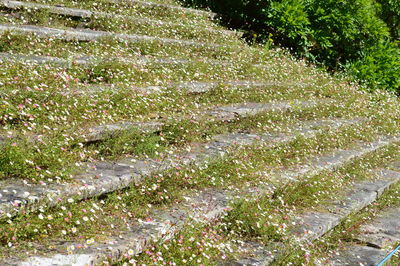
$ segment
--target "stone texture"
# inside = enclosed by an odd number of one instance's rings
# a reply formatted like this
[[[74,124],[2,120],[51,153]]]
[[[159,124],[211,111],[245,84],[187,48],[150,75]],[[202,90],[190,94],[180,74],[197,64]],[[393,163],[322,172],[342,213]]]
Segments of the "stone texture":
[[[192,219],[204,221],[208,221],[213,220],[219,217],[228,210],[230,201],[238,196],[250,198],[262,195],[259,190],[229,191],[210,189],[185,197],[186,201],[175,206],[168,210],[155,212],[152,216],[154,218],[149,221],[132,225],[132,230],[123,234],[123,239],[109,239],[103,243],[98,243],[82,251],[78,254],[86,254],[88,258],[86,262],[95,264],[102,261],[107,257],[113,261],[116,261],[124,255],[130,249],[134,250],[135,255],[139,253],[148,245],[149,241],[163,241],[168,239],[181,229],[188,220]],[[60,244],[57,249],[63,255],[66,249],[65,244]],[[347,157],[339,157],[341,160],[341,164],[337,163],[333,165],[338,166],[347,163]],[[363,156],[371,150],[358,150],[358,156]],[[128,168],[117,166],[122,176]],[[318,171],[332,170],[331,165],[325,165],[326,166]],[[268,261],[272,253],[268,253],[268,258],[257,258],[257,262],[261,260]],[[251,256],[245,258],[251,260]],[[268,194],[269,190],[263,192]],[[107,165],[104,169],[108,169]]]
[[[49,38],[47,37],[57,38],[65,40],[91,41],[95,41],[105,37],[109,37],[131,42],[150,41],[148,42],[155,41],[161,42],[167,44],[174,44],[186,46],[205,47],[210,47],[214,48],[223,47],[223,45],[207,43],[204,43],[186,40],[182,40],[167,38],[162,38],[150,36],[130,34],[116,33],[107,32],[103,31],[98,31],[87,29],[75,29],[71,28],[67,29],[59,29],[46,27],[42,27],[29,25],[16,25],[0,24],[0,32],[9,31],[13,31],[25,33],[30,33],[34,34],[38,37]]]
[[[118,122],[120,123],[110,124],[104,125],[87,129],[88,130],[85,131],[89,133],[84,134],[84,139],[85,137],[86,142],[91,142],[103,140],[108,138],[112,138],[115,135],[123,131],[127,131],[131,130],[136,129],[141,132],[146,133],[152,133],[158,131],[163,127],[163,123],[159,122]]]
[[[303,242],[311,242],[319,238],[336,226],[340,223],[340,216],[333,214],[328,213],[310,212],[312,213],[307,213],[297,217],[297,221],[300,225],[293,230],[293,234],[295,234],[297,239]]]
[[[383,169],[378,169],[374,171],[378,174],[379,179],[374,181],[365,181],[357,183],[348,191],[342,200],[335,201],[328,208],[331,212],[317,212],[313,211],[299,215],[295,218],[296,227],[292,229],[291,234],[297,242],[306,243],[310,243],[321,237],[334,228],[350,214],[357,212],[374,202],[387,189],[394,184],[400,182],[400,172],[396,172]],[[370,243],[377,246],[382,245],[381,241],[385,241],[396,239],[400,241],[400,233],[398,233],[400,228],[399,208],[383,216],[383,218],[377,222],[373,228],[369,227],[363,229],[368,232],[373,232],[373,237],[368,234],[363,234],[359,237],[362,240],[370,239]],[[316,171],[320,172],[323,170],[331,169],[332,166],[339,167],[339,163],[343,164],[350,161],[353,156],[349,156],[357,153],[340,151],[335,155],[331,157],[330,164],[323,164]],[[251,256],[244,257],[237,260],[237,264],[230,265],[242,265],[242,262],[251,262],[251,265],[261,265],[257,262],[263,261],[263,257],[253,253]],[[282,176],[287,175],[292,177],[297,176],[302,172],[302,175],[317,174],[313,170],[303,166],[298,168],[304,171],[297,173],[293,170],[292,174],[282,173]],[[262,265],[268,265],[273,264],[273,260],[270,260]],[[382,233],[382,228],[387,228],[386,234]],[[275,257],[279,256],[280,252],[278,251],[274,253]],[[350,254],[357,254],[356,251],[351,250]],[[265,260],[272,257],[268,254],[265,258]],[[328,158],[324,155],[324,160]],[[346,256],[341,259],[346,260]],[[348,259],[349,263],[353,259]],[[319,159],[314,160],[319,162]]]
[[[380,175],[378,180],[372,181],[365,181],[354,184],[350,191],[348,191],[343,199],[333,202],[328,208],[331,213],[315,212],[306,213],[299,216],[298,219],[301,225],[297,227],[294,231],[300,241],[307,241],[311,242],[319,238],[329,231],[331,230],[350,214],[355,213],[366,207],[378,199],[379,196],[392,185],[400,181],[400,172],[389,176],[385,173],[386,171],[380,169],[375,171]]]
[[[240,253],[241,253],[241,257],[237,260],[233,260],[225,261],[218,263],[219,266],[259,266],[268,265],[272,263],[277,253],[280,248],[279,244],[266,247],[262,244],[255,242],[247,241],[240,244],[238,248]]]
[[[188,27],[188,25],[153,19],[121,15],[103,12],[94,11],[81,9],[58,6],[45,5],[36,3],[6,0],[0,0],[0,5],[12,9],[26,8],[29,9],[44,9],[54,14],[74,17],[85,18],[107,17],[120,19],[124,19],[136,22],[137,23],[155,25],[161,26],[180,27],[184,26]],[[243,33],[237,31],[207,28],[202,29],[207,31],[227,35],[231,35],[235,36],[239,38],[242,37]]]
[[[360,233],[356,238],[375,247],[386,248],[396,243],[400,242],[400,208],[394,208],[386,211],[380,214],[370,223],[362,225],[360,229]]]
[[[64,255],[58,254],[53,257],[47,258],[37,257],[33,257],[24,262],[18,265],[25,266],[40,266],[59,265],[65,265],[84,266],[88,266],[87,261],[90,260],[90,256],[85,254],[81,255]]]
[[[323,103],[323,102],[328,103],[332,101],[325,100],[319,101],[296,101],[292,103],[288,102],[275,102],[264,104],[266,103],[251,103],[237,104],[229,106],[224,106],[218,107],[212,110],[208,111],[208,114],[215,117],[219,120],[228,121],[233,120],[239,117],[246,117],[255,115],[263,112],[272,111],[283,111],[294,108],[307,108],[316,106]]]
[[[376,266],[388,253],[387,251],[374,248],[366,246],[357,246],[359,245],[351,247],[351,248],[342,252],[342,254],[329,262],[328,261],[325,265],[343,266],[344,265],[354,266],[358,265],[369,266]]]

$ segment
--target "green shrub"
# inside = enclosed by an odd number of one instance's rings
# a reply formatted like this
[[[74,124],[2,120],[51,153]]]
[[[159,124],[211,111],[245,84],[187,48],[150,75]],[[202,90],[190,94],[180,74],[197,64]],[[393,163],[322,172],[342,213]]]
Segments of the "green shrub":
[[[311,25],[315,42],[311,49],[311,54],[315,55],[316,61],[321,62],[331,68],[336,69],[343,63],[353,60],[358,59],[360,51],[380,41],[389,37],[389,32],[384,22],[377,16],[376,9],[373,0],[311,0],[307,7],[307,11]]]
[[[365,50],[361,59],[347,65],[347,69],[350,74],[354,76],[368,86],[370,90],[379,89],[384,89],[395,92],[400,95],[400,50],[395,43],[381,42],[376,45]]]
[[[285,1],[271,1],[270,6],[264,9],[263,11],[266,17],[264,35],[272,33],[273,39],[278,43],[290,48],[298,54],[304,55],[308,55],[308,50],[311,45],[312,30],[309,19],[303,4],[304,0],[289,0]]]
[[[272,38],[274,44],[288,48],[292,52],[315,63],[320,63],[332,70],[341,70],[345,65],[353,76],[361,79],[372,88],[381,88],[393,90],[398,90],[398,78],[395,72],[398,62],[398,50],[395,44],[388,44],[389,40],[399,38],[400,24],[400,1],[395,0],[244,0],[180,0],[192,6],[208,7],[222,15],[222,21],[233,27],[245,30],[252,41],[257,40],[270,43]]]
[[[377,2],[381,4],[380,5],[379,14],[382,20],[386,23],[390,30],[393,39],[398,40],[399,40],[400,36],[400,1],[398,0],[377,0]]]

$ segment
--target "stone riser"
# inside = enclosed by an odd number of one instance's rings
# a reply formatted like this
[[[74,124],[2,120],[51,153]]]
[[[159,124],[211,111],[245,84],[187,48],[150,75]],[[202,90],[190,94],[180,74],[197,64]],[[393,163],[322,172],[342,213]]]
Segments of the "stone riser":
[[[374,172],[379,176],[378,180],[372,181],[365,181],[354,184],[343,199],[334,202],[326,207],[328,212],[311,212],[302,214],[296,217],[295,221],[298,225],[289,233],[294,238],[290,241],[305,245],[309,244],[319,239],[332,230],[353,213],[357,213],[379,199],[384,192],[393,185],[400,182],[400,172],[382,169],[379,169]],[[234,262],[222,263],[224,265],[247,265],[251,266],[262,265],[272,265],[283,255],[284,245],[275,243],[264,247],[256,243],[248,243],[243,249],[255,255],[241,258]],[[349,261],[354,260],[352,262],[364,260],[362,259],[353,257],[362,249],[357,246],[347,254],[353,255]],[[365,257],[365,261],[376,260],[377,258],[384,259],[383,253],[377,250],[371,253],[380,253],[380,255],[375,254],[369,257]],[[256,256],[252,250],[254,246],[258,246],[258,252]],[[365,247],[365,252],[370,251],[371,247]],[[335,265],[357,265],[355,264],[334,264]],[[342,259],[338,258],[335,260],[339,261]]]
[[[177,166],[182,166],[190,164],[201,164],[213,159],[219,158],[225,154],[229,148],[235,145],[250,145],[256,141],[262,140],[267,141],[273,145],[277,142],[288,142],[296,136],[289,137],[284,136],[241,134],[235,134],[231,134],[216,136],[211,143],[195,144],[191,145],[191,152],[180,154],[166,158],[161,161],[151,160],[133,161],[126,159],[122,161],[111,163],[104,162],[89,166],[89,169],[95,168],[75,177],[72,184],[52,185],[43,186],[26,183],[25,185],[23,181],[0,181],[0,186],[2,189],[0,200],[0,218],[6,218],[7,214],[16,215],[22,209],[36,210],[41,205],[53,206],[66,199],[73,196],[80,198],[84,198],[96,196],[114,191],[128,186],[134,182],[141,182],[142,179],[155,173],[171,169]],[[345,124],[351,124],[359,122],[357,121],[328,121],[321,124],[336,128]],[[317,131],[311,130],[311,136],[315,135]],[[314,127],[315,123],[310,123],[310,128]],[[305,129],[307,132],[307,125]]]
[[[140,254],[152,241],[164,241],[171,238],[175,234],[180,231],[188,220],[193,219],[199,221],[208,222],[217,219],[228,210],[231,201],[237,196],[255,199],[267,193],[272,193],[276,188],[270,186],[262,191],[256,189],[236,192],[220,190],[207,190],[185,198],[186,202],[177,206],[172,207],[169,211],[154,213],[155,219],[150,222],[142,222],[138,224],[132,224],[132,231],[128,231],[124,233],[122,239],[112,239],[103,244],[98,244],[91,246],[77,254],[71,255],[61,253],[51,257],[33,257],[23,262],[27,263],[38,263],[47,262],[42,265],[62,265],[61,261],[77,265],[96,265],[107,259],[114,262],[124,257],[131,248],[135,254]],[[353,150],[342,150],[336,151],[331,154],[315,159],[318,165],[312,165],[308,164],[280,173],[279,177],[290,177],[290,179],[282,180],[284,183],[300,180],[302,176],[311,174],[315,175],[324,171],[332,171],[348,163],[352,160],[357,159],[386,146],[395,141],[399,141],[400,137],[390,137],[379,140],[373,143],[363,144],[357,149]],[[66,245],[54,244],[61,251],[66,249]],[[115,243],[110,251],[110,243]],[[332,162],[327,165],[327,161]],[[304,169],[299,172],[298,169]]]
[[[82,41],[97,41],[103,38],[113,38],[125,41],[132,42],[138,42],[145,41],[149,42],[156,41],[161,42],[165,44],[174,44],[184,46],[203,47],[207,47],[213,49],[217,48],[226,47],[226,46],[217,44],[205,43],[198,42],[194,41],[173,39],[167,38],[162,38],[150,36],[130,34],[121,34],[102,31],[97,31],[86,29],[59,29],[46,27],[42,27],[29,25],[23,25],[15,26],[17,25],[0,24],[0,32],[10,31],[14,31],[20,33],[27,33],[34,34],[38,37],[43,38],[56,38],[69,41],[71,40]]]
[[[182,27],[187,25],[183,24],[164,21],[147,18],[143,18],[127,16],[123,15],[117,15],[110,13],[93,11],[81,9],[55,6],[46,5],[28,2],[15,1],[7,0],[0,0],[0,5],[10,9],[18,9],[22,8],[38,10],[46,10],[51,13],[59,15],[81,18],[89,18],[104,17],[120,19],[124,19],[132,21],[139,23],[144,24],[144,23],[156,26]],[[231,35],[235,36],[239,38],[242,37],[242,33],[236,31],[224,30],[219,30],[207,28],[201,28],[209,32],[224,35]]]

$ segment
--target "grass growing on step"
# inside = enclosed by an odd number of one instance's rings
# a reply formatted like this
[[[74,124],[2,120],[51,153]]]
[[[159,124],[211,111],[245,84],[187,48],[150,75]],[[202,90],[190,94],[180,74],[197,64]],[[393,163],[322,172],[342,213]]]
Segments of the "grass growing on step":
[[[115,92],[111,90],[74,97],[74,89],[81,82],[90,82],[97,83],[121,81],[128,84],[133,81],[137,84],[151,83],[156,84],[162,79],[166,81],[178,81],[207,68],[204,64],[189,65],[185,68],[177,66],[167,67],[152,65],[139,68],[132,65],[110,62],[84,67],[73,66],[67,69],[61,68],[49,68],[45,66],[27,65],[14,63],[5,65],[0,74],[3,90],[3,106],[0,119],[2,124],[19,124],[35,120],[35,124],[47,124],[59,119],[57,123],[72,122],[69,117],[73,117],[74,122],[82,119],[94,122],[95,116],[103,117],[109,116],[110,112],[119,120],[136,118],[137,114],[141,115],[151,107],[156,113],[159,109],[155,108],[161,98],[166,98],[160,108],[167,109],[166,102],[169,109],[176,109],[177,105],[172,104],[176,101],[178,92],[173,93],[169,97],[168,92],[161,95],[142,97],[141,102],[135,90],[120,90]],[[216,69],[220,68],[208,67],[207,72],[198,75],[200,79],[215,70],[214,77],[221,73],[221,78],[236,77],[235,69],[230,73],[222,73]],[[75,109],[79,115],[70,115]],[[24,73],[31,73],[31,77],[26,77]],[[182,106],[182,98],[178,106]],[[178,67],[180,72],[174,72]],[[138,101],[131,101],[134,97]],[[49,116],[43,116],[44,112]]]
[[[58,28],[83,28],[118,33],[136,34],[143,35],[177,39],[183,39],[196,40],[201,42],[220,43],[227,45],[236,45],[240,44],[239,40],[234,36],[215,31],[204,29],[204,25],[188,25],[176,24],[170,25],[167,23],[153,23],[144,19],[134,20],[128,17],[99,15],[89,18],[76,18],[53,14],[49,11],[45,9],[36,10],[23,8],[15,9],[0,8],[0,12],[5,14],[0,19],[0,23],[5,23],[15,25],[33,25]]]
[[[218,234],[224,244],[230,246],[236,238],[242,241],[258,239],[266,243],[273,241],[286,241],[289,236],[286,233],[291,226],[292,217],[304,208],[308,207],[317,206],[321,204],[319,200],[327,197],[335,198],[337,192],[342,190],[346,185],[337,186],[325,192],[325,196],[321,195],[314,197],[317,192],[324,191],[319,185],[324,183],[323,177],[327,174],[326,173],[311,178],[306,181],[296,184],[287,191],[287,187],[277,191],[272,195],[261,198],[258,202],[243,200],[232,206],[232,210],[228,212],[228,215],[219,222],[215,222],[210,225]],[[400,155],[398,151],[398,146],[393,146],[376,152],[356,162],[342,168],[333,174],[332,180],[338,180],[349,168],[358,173],[346,179],[347,186],[351,182],[367,179],[365,174],[370,169],[380,165],[387,160],[396,160]],[[186,244],[183,240],[180,245],[181,251],[175,250],[176,242],[171,243],[167,241],[166,245],[158,243],[148,249],[154,252],[150,253],[146,252],[139,256],[130,258],[139,264],[148,262],[155,257],[155,253],[160,261],[169,261],[176,262],[185,257]],[[205,254],[207,259],[206,264],[213,264],[220,260],[234,257],[235,253],[232,248],[228,256],[217,257],[209,256],[208,250],[200,250]],[[188,226],[192,239],[199,243],[203,243],[207,241],[207,236],[199,236],[195,233],[197,228]],[[289,265],[286,263],[293,263],[296,265],[302,262],[306,263],[306,261],[298,260],[293,260],[288,253],[289,260],[285,259],[278,261],[276,265]],[[301,200],[306,199],[311,201],[307,204],[292,201],[296,197]],[[291,188],[295,191],[301,191],[300,193],[293,195]],[[219,245],[221,253],[225,245]],[[313,191],[309,190],[313,187]]]
[[[104,37],[95,42],[66,41],[59,39],[52,39],[38,38],[31,34],[23,34],[16,32],[1,32],[0,52],[27,53],[23,46],[29,44],[31,48],[29,51],[30,54],[55,56],[59,57],[68,58],[72,56],[95,55],[100,58],[121,57],[135,59],[135,57],[142,55],[149,55],[161,57],[168,57],[185,58],[189,57],[219,59],[230,59],[234,60],[246,57],[237,53],[237,47],[214,48],[202,46],[188,46],[176,44],[165,44],[159,41],[145,41],[129,42],[118,40],[108,37]]]
[[[154,6],[153,7],[131,4],[127,0],[126,2],[122,1],[115,2],[106,0],[75,1],[63,0],[35,0],[35,2],[52,5],[58,5],[83,9],[124,15],[138,17],[136,16],[156,18],[167,21],[178,22],[190,24],[194,22],[201,22],[206,25],[212,26],[212,23],[207,19],[207,15],[192,13],[194,12],[188,12],[184,10],[180,10]]]
[[[305,262],[304,255],[307,251],[308,263],[314,263],[318,262],[323,263],[327,262],[331,256],[332,256],[345,245],[357,244],[356,237],[359,231],[360,225],[367,224],[372,221],[376,215],[391,208],[395,208],[400,206],[400,184],[396,184],[389,189],[373,204],[359,212],[351,215],[337,227],[321,239],[315,242],[305,250],[297,249],[287,262],[291,262],[295,261],[298,263]],[[390,262],[396,264],[399,259],[397,254]],[[397,151],[396,162],[400,159]],[[393,243],[393,248],[395,247],[396,243]]]
[[[213,265],[217,261],[221,261],[232,255],[237,245],[233,242],[227,242],[230,240],[222,233],[221,229],[214,227],[215,223],[206,224],[188,220],[187,225],[188,226],[171,239],[164,242],[158,242],[154,243],[138,256],[129,255],[135,253],[131,249],[125,255],[126,259],[111,265],[121,266],[127,263],[141,265]]]
[[[108,194],[105,198],[88,200],[84,204],[95,204],[102,207],[103,213],[109,217],[107,221],[111,224],[117,224],[110,219],[122,220],[129,226],[133,223],[128,220],[140,218],[145,219],[151,217],[154,208],[162,208],[175,202],[191,190],[198,190],[207,187],[225,186],[229,183],[234,187],[245,187],[246,179],[241,180],[241,178],[258,169],[264,169],[267,165],[261,165],[256,168],[252,167],[258,159],[250,155],[254,147],[235,152],[237,157],[247,152],[252,160],[248,161],[241,167],[236,167],[240,164],[236,156],[212,163],[208,167],[192,168],[182,171],[178,169],[161,174],[155,175],[145,180],[143,184],[138,184],[120,191]],[[18,219],[2,222],[0,238],[3,245],[7,246],[9,242],[16,246],[27,241],[41,241],[45,240],[43,232],[52,238],[67,236],[79,240],[79,236],[84,238],[93,236],[85,234],[85,223],[80,226],[70,223],[64,224],[60,223],[49,227],[52,223],[48,219],[39,224],[33,221],[41,220],[38,213],[20,215]],[[72,212],[75,219],[82,220],[85,215],[90,218],[85,212],[79,212],[82,204],[73,202],[64,204],[67,209],[63,211],[58,207],[40,212],[45,217],[54,217],[61,212],[60,217],[65,217],[68,211]],[[298,145],[290,146],[285,145],[288,149],[282,153],[275,153],[275,161],[285,162],[281,159],[291,153],[289,149],[296,149]],[[101,235],[107,235],[114,228],[110,226],[97,228]],[[333,133],[322,136],[328,139],[337,134]],[[97,217],[92,215],[93,219],[103,219],[96,213]],[[215,178],[211,179],[207,173],[212,173]],[[72,225],[78,230],[74,234],[73,230]],[[220,180],[227,180],[226,184]],[[272,149],[265,147],[266,151]],[[7,232],[13,232],[12,236]],[[4,247],[4,253],[8,249]]]
[[[175,148],[194,141],[209,141],[209,137],[215,134],[238,130],[246,123],[249,129],[268,121],[271,127],[276,127],[276,123],[289,124],[294,119],[298,119],[299,114],[295,113],[283,117],[280,113],[255,115],[252,119],[237,120],[227,125],[223,123],[211,121],[202,123],[184,119],[178,122],[165,123],[159,134],[144,134],[134,129],[124,132],[114,133],[114,137],[84,147],[77,132],[71,133],[66,132],[62,135],[55,133],[49,128],[48,136],[36,136],[30,140],[22,139],[14,137],[7,140],[3,147],[4,151],[1,155],[1,178],[8,178],[16,177],[29,179],[36,181],[49,178],[53,175],[67,177],[70,171],[68,166],[72,167],[74,163],[78,165],[83,162],[98,159],[111,159],[129,154],[139,157],[143,155],[161,158],[166,155],[158,154],[167,148],[169,153],[180,151]],[[327,114],[319,107],[320,116],[323,117]]]
[[[289,125],[294,119],[312,119],[335,116],[343,117],[346,112],[341,111],[341,107],[331,106],[323,106],[323,107],[311,108],[287,112],[285,116],[280,113],[262,113],[255,116],[234,121],[228,124],[212,120],[206,121],[207,117],[197,117],[173,121],[167,121],[159,134],[143,134],[135,129],[125,132],[116,133],[112,138],[84,147],[80,144],[81,140],[78,124],[74,126],[66,120],[64,127],[59,123],[43,123],[44,131],[40,130],[40,122],[36,121],[31,124],[27,121],[26,130],[34,130],[29,126],[38,127],[34,131],[37,135],[28,134],[35,143],[27,145],[27,140],[20,136],[9,139],[5,146],[5,151],[2,155],[2,160],[4,167],[2,171],[2,177],[28,177],[32,180],[40,180],[57,173],[57,176],[68,176],[66,166],[82,162],[95,159],[110,159],[131,154],[138,156],[144,155],[159,158],[164,157],[160,152],[167,148],[169,152],[180,152],[176,149],[182,145],[184,150],[189,142],[199,142],[209,141],[211,136],[228,132],[235,132],[243,130],[253,130],[263,132],[276,129],[276,123]],[[129,112],[124,109],[118,110],[118,106],[135,110],[133,106],[127,106],[123,103],[115,104],[112,100],[102,103],[107,106],[112,105],[116,114]],[[84,121],[88,118],[81,109],[76,109],[78,115],[74,119],[77,124],[82,115]],[[166,104],[161,103],[159,98],[154,98],[160,105],[160,110],[167,114]],[[177,102],[182,113],[185,102]],[[116,94],[116,98],[129,99],[122,94]],[[172,99],[167,96],[166,100],[171,108]],[[95,98],[97,108],[101,104],[100,99]],[[20,154],[17,161],[11,154]],[[237,95],[232,92],[233,100],[237,100]],[[76,98],[73,96],[73,105],[76,106]],[[106,118],[112,114],[108,112],[104,114]],[[143,105],[143,110],[147,110],[147,105]],[[17,150],[24,150],[24,153],[18,153]],[[49,114],[49,108],[43,110]],[[51,160],[42,160],[45,158],[54,158]],[[10,166],[8,162],[13,162],[14,166]],[[193,107],[187,106],[188,112]],[[136,116],[141,109],[136,109]],[[23,169],[30,169],[29,174]],[[227,94],[224,100],[229,99]],[[96,117],[90,117],[92,121]],[[39,137],[45,133],[45,137]],[[52,145],[53,141],[58,145]],[[210,98],[214,99],[210,93]],[[67,105],[66,110],[70,110]],[[260,124],[265,126],[260,128]],[[43,176],[47,172],[51,173]],[[53,127],[61,127],[56,129]]]
[[[309,252],[323,243],[323,241],[311,246],[306,250],[300,242],[297,246],[291,239],[290,233],[295,221],[293,219],[296,215],[308,209],[325,208],[340,195],[342,191],[354,182],[372,178],[368,173],[369,170],[381,166],[388,161],[396,160],[400,159],[400,154],[398,150],[398,144],[369,155],[361,160],[359,160],[332,173],[324,173],[310,178],[306,178],[302,181],[280,188],[271,195],[263,197],[255,202],[253,201],[242,200],[232,206],[232,210],[222,222],[225,226],[228,225],[225,232],[235,232],[242,239],[257,240],[269,245],[273,241],[279,241],[286,243],[288,252],[281,255],[274,263],[277,265],[282,265],[308,263]],[[324,249],[318,249],[321,254],[326,254]],[[297,252],[292,252],[297,248]],[[338,233],[342,230],[337,229]]]

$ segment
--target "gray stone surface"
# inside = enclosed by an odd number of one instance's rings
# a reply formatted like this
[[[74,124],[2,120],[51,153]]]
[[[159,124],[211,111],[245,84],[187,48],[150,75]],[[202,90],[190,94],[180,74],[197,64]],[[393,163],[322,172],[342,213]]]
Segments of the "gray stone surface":
[[[12,9],[24,8],[31,9],[44,9],[54,14],[74,17],[85,18],[107,17],[120,19],[124,19],[132,21],[137,23],[144,24],[156,25],[162,27],[162,26],[179,27],[185,26],[186,27],[190,27],[190,25],[185,25],[180,23],[176,23],[148,18],[135,17],[95,11],[73,8],[58,6],[45,5],[36,3],[6,0],[0,0],[0,5]],[[201,29],[211,32],[223,34],[236,36],[240,38],[243,34],[240,32],[231,30],[227,30],[207,28],[203,28]]]
[[[378,199],[379,196],[392,185],[400,181],[400,173],[388,175],[386,171],[379,169],[375,171],[379,175],[379,179],[374,181],[365,181],[357,183],[347,192],[345,197],[332,203],[328,208],[330,212],[329,213],[315,212],[306,213],[298,217],[300,224],[294,231],[300,241],[307,241],[311,242],[319,238],[329,231],[331,230],[350,214],[355,213],[366,207]]]
[[[0,24],[0,32],[9,31],[14,31],[22,33],[27,33],[36,34],[37,37],[41,37],[48,38],[48,37],[57,38],[65,40],[92,41],[95,41],[105,37],[109,37],[131,42],[148,41],[158,41],[167,44],[174,44],[186,46],[205,47],[210,47],[214,48],[223,47],[223,45],[218,44],[195,42],[197,41],[182,40],[167,38],[162,38],[150,36],[130,34],[116,33],[107,32],[103,31],[98,31],[87,29],[75,29],[71,28],[67,29],[59,29],[46,27],[42,27],[29,25],[18,25]]]
[[[293,235],[294,233],[297,239],[303,242],[311,242],[318,238],[322,236],[340,223],[341,216],[337,215],[328,213],[312,212],[311,213],[307,213],[297,217],[297,222],[299,226],[293,230]]]
[[[140,132],[147,133],[152,133],[160,130],[164,124],[160,122],[120,122],[113,124],[109,124],[91,128],[84,130],[89,133],[84,134],[85,142],[91,142],[98,141],[113,137],[115,135],[121,132],[136,129]]]
[[[389,247],[396,243],[400,243],[400,208],[392,208],[380,214],[370,223],[362,225],[360,229],[360,233],[357,237],[359,240],[374,246],[374,247],[385,248]]]
[[[333,259],[327,263],[328,265],[341,266],[345,265],[352,266],[375,266],[387,255],[387,251],[374,248],[365,246],[354,246],[349,249],[344,251],[343,251],[341,255]]]
[[[347,192],[343,199],[332,203],[328,208],[331,212],[317,212],[313,211],[299,215],[295,218],[296,227],[292,229],[290,236],[295,238],[296,242],[305,243],[310,243],[321,237],[334,228],[350,214],[357,212],[374,202],[387,189],[394,184],[400,182],[400,172],[396,172],[383,169],[378,169],[374,171],[378,174],[379,179],[374,181],[365,181],[357,183]],[[375,232],[372,238],[370,234],[361,234],[360,239],[366,241],[367,237],[373,245],[379,245],[380,241],[400,239],[400,235],[399,231],[400,227],[400,209],[396,209],[385,215],[372,228],[367,226],[364,230],[368,232]],[[340,161],[342,165],[352,159],[348,155],[356,154],[353,152],[338,151],[336,155],[331,156],[330,164],[324,164],[320,166],[319,172],[333,167],[338,167]],[[253,262],[249,265],[261,265],[256,263],[263,260],[258,254],[251,255],[237,260],[237,264],[231,265],[242,265],[240,261]],[[304,176],[314,172],[307,166],[300,167]],[[292,174],[282,173],[282,175],[297,176],[300,174],[293,171]],[[381,228],[388,228],[384,237]],[[268,263],[262,265],[269,265],[274,263],[271,259]],[[268,255],[264,259],[266,260],[272,256]],[[274,256],[279,256],[279,250]],[[346,156],[339,156],[344,153]],[[320,158],[328,158],[325,156]],[[319,162],[319,159],[314,160]]]
[[[266,103],[251,103],[237,104],[229,106],[222,106],[209,111],[208,110],[208,114],[217,118],[218,120],[227,121],[233,120],[239,117],[246,117],[255,115],[263,112],[272,111],[284,111],[289,109],[298,108],[304,108],[313,107],[323,103],[327,103],[332,102],[327,100],[322,100],[320,101],[296,101],[292,103],[288,102],[273,102],[265,104]]]
[[[82,266],[86,266],[88,265],[88,261],[90,261],[90,255],[83,254],[81,255],[64,255],[58,254],[53,257],[47,258],[37,257],[33,257],[22,263],[21,263],[17,265],[24,266],[39,266],[60,265],[65,265]]]
[[[229,202],[234,198],[240,195],[250,198],[253,196],[257,197],[263,194],[258,190],[246,190],[244,191],[225,191],[207,190],[185,197],[186,201],[168,210],[154,213],[154,219],[149,222],[140,222],[132,227],[132,231],[128,231],[123,234],[123,239],[110,239],[103,243],[99,243],[84,250],[79,253],[88,255],[87,263],[92,263],[101,262],[106,256],[115,261],[122,257],[131,248],[135,254],[139,253],[148,245],[149,241],[163,241],[169,238],[181,229],[184,224],[190,218],[203,221],[209,221],[220,217],[229,207]],[[358,156],[363,156],[372,150],[358,150]],[[65,251],[65,246],[60,245],[57,249],[62,255]],[[321,168],[320,172],[326,170],[331,169],[331,165],[325,165],[325,168]],[[347,163],[346,157],[341,157],[341,165]],[[123,176],[127,169],[123,167],[119,170]],[[263,192],[268,194],[269,190]],[[246,257],[246,259],[251,259],[251,257]],[[107,165],[103,168],[108,169]],[[339,162],[334,165],[338,166]]]

